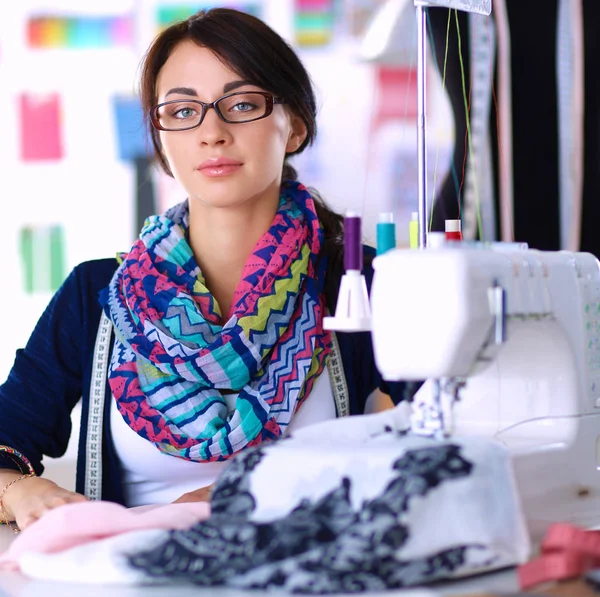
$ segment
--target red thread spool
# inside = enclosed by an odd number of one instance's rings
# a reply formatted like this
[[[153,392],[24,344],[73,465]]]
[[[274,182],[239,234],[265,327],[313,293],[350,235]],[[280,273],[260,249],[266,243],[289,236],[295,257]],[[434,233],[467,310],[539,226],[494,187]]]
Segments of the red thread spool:
[[[448,241],[462,241],[461,220],[445,220],[445,239]]]

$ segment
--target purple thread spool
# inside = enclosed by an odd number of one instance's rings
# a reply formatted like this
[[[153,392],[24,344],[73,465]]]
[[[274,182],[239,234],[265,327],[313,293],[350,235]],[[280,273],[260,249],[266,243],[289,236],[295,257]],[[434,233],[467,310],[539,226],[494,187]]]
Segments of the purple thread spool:
[[[361,240],[362,236],[361,231],[361,217],[353,214],[349,214],[344,219],[344,265],[346,271],[351,270],[362,271],[363,265],[363,257]]]

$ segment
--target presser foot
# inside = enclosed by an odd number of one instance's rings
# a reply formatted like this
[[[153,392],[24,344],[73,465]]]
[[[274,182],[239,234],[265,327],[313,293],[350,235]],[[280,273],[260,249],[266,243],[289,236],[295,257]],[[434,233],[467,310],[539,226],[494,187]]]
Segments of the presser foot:
[[[450,378],[433,381],[433,394],[420,396],[418,393],[413,403],[413,411],[410,418],[411,430],[415,434],[441,440],[446,439],[452,435],[454,426],[453,410],[455,403],[460,400],[460,390],[465,386],[466,382],[463,378]]]

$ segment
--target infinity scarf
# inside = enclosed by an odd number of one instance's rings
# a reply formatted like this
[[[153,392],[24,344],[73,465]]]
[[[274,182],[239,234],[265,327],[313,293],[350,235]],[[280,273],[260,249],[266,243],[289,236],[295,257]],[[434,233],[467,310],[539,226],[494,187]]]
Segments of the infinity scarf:
[[[220,308],[208,290],[185,235],[190,221],[187,200],[161,215],[149,217],[139,237],[99,298],[115,329],[115,343],[107,378],[120,412],[130,427],[165,453],[199,462],[224,461],[244,448],[280,436],[322,372],[330,349],[330,334],[323,330],[325,258],[317,261],[323,238],[312,197],[303,185],[287,180],[283,185],[279,207],[271,227],[257,243],[245,266],[234,296],[228,321],[222,326]],[[221,390],[238,392],[234,411],[229,412]]]

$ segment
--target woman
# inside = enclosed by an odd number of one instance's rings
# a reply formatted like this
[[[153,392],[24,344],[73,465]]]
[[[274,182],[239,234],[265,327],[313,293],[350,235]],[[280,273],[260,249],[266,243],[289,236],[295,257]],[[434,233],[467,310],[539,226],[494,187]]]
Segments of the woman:
[[[375,368],[370,334],[334,335],[322,329],[324,311],[333,311],[341,274],[342,219],[300,185],[286,159],[312,143],[316,132],[315,98],[307,72],[286,42],[257,18],[230,9],[204,11],[161,32],[144,58],[140,91],[158,163],[183,186],[189,198],[163,215],[150,218],[130,252],[118,258],[86,262],[75,268],[44,312],[25,349],[19,351],[7,381],[0,388],[0,499],[5,519],[24,528],[55,506],[88,498],[110,500],[129,506],[175,501],[208,499],[208,489],[231,457],[245,448],[277,437],[292,427],[363,412],[367,398],[377,387],[400,400],[403,385],[388,389]],[[75,494],[41,477],[43,455],[58,457],[65,453],[71,429],[70,412],[81,397],[83,409]]]

